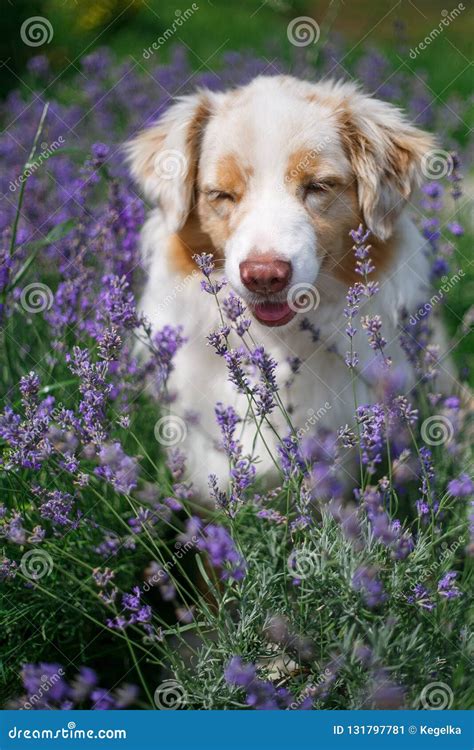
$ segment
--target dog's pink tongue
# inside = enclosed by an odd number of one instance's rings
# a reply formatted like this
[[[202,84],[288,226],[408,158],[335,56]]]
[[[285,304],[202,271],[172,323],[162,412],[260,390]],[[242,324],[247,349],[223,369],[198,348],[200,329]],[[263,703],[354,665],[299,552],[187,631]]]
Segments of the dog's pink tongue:
[[[265,302],[254,307],[253,312],[256,318],[261,322],[267,325],[279,325],[287,322],[296,314],[290,307],[287,302]]]

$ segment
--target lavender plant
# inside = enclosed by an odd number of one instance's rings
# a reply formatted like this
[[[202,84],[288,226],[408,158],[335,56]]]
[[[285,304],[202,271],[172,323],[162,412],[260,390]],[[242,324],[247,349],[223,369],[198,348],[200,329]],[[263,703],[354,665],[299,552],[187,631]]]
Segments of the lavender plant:
[[[2,203],[0,215],[0,281],[2,337],[0,439],[0,506],[3,705],[21,708],[165,708],[170,681],[175,708],[276,709],[422,707],[423,688],[434,682],[445,682],[454,708],[469,706],[470,632],[467,623],[473,532],[469,407],[466,397],[437,391],[438,363],[428,314],[411,324],[408,315],[400,331],[401,343],[416,376],[417,388],[406,394],[384,351],[383,319],[362,314],[363,299],[378,293],[367,231],[353,227],[354,265],[361,279],[349,289],[344,314],[348,344],[345,362],[357,379],[360,365],[356,342],[366,335],[378,361],[379,402],[354,405],[354,420],[335,435],[317,429],[300,436],[285,409],[275,378],[276,361],[256,343],[243,302],[227,289],[209,254],[196,256],[204,293],[213,295],[221,314],[221,327],[207,333],[210,355],[221,358],[233,387],[248,398],[248,415],[238,414],[229,403],[216,403],[215,415],[229,466],[228,477],[209,476],[209,492],[216,509],[203,510],[187,477],[185,453],[161,449],[154,436],[155,422],[173,398],[167,384],[187,332],[170,326],[154,333],[136,307],[142,274],[137,242],[145,210],[130,184],[118,149],[124,138],[164,108],[163,88],[176,90],[190,73],[182,53],[145,76],[101,50],[81,60],[87,78],[72,104],[65,85],[58,81],[49,105],[40,96],[14,91],[0,112],[8,127],[0,138]],[[463,236],[461,200],[461,156],[453,153],[453,168],[445,187],[439,180],[424,186],[420,220],[432,260],[433,285],[456,268]],[[281,481],[269,491],[256,463],[239,442],[239,423],[250,414],[259,429],[282,409],[289,432],[280,437],[273,458]],[[193,75],[192,84],[215,88],[247,80],[265,68],[265,62],[234,54],[223,58],[219,78],[209,73]],[[444,121],[442,107],[421,108],[419,99],[427,93],[397,73],[383,96],[404,103],[434,129]],[[348,501],[340,473],[346,450],[359,455],[360,481]],[[389,64],[371,51],[357,60],[357,72],[365,81]],[[52,79],[46,58],[29,63],[38,90]],[[446,441],[427,440],[426,426],[435,414],[449,432]],[[43,144],[60,140],[66,143],[25,176]],[[308,76],[308,61],[299,50],[292,71]],[[333,48],[323,50],[317,73],[328,72]],[[300,362],[292,361],[288,390],[297,389]],[[444,232],[447,189],[456,209]],[[304,319],[300,326],[317,342],[319,333]],[[136,343],[149,352],[146,359],[136,357]],[[455,147],[453,133],[445,132],[446,147]],[[467,316],[457,333],[464,337]]]

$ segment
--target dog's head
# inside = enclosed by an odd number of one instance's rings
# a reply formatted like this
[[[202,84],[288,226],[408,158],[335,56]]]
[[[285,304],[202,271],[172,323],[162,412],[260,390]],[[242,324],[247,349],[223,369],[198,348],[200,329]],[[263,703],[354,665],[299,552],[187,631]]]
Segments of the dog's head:
[[[288,305],[289,290],[319,283],[328,274],[347,280],[354,264],[348,232],[363,222],[370,230],[381,259],[387,253],[397,220],[420,175],[423,156],[433,145],[432,137],[410,125],[396,107],[363,94],[354,84],[328,82],[312,84],[285,76],[257,78],[247,86],[225,93],[203,91],[184,97],[170,107],[161,120],[127,145],[132,173],[151,201],[159,203],[171,233],[185,238],[190,256],[196,251],[192,238],[194,229],[212,245],[209,249],[225,260],[225,273],[233,289],[242,296],[259,321],[267,325],[285,325],[294,315],[295,304]]]

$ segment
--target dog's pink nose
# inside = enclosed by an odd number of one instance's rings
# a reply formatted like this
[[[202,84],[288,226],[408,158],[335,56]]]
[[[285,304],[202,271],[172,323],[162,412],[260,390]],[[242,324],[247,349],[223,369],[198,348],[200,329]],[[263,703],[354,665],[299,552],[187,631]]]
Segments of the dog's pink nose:
[[[287,285],[291,277],[292,271],[291,263],[285,261],[262,255],[256,260],[248,260],[241,263],[239,267],[241,279],[246,288],[255,293],[265,295],[282,291]]]

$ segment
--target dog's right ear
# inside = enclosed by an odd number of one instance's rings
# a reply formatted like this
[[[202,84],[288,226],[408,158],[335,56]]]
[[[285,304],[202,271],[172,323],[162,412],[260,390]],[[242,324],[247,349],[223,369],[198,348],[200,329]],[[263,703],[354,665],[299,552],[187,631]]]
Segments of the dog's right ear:
[[[199,158],[200,143],[205,124],[211,113],[211,93],[203,91],[179,98],[154,125],[146,129],[126,144],[125,148],[133,177],[151,202],[158,203],[163,211],[168,228],[171,233],[178,231],[184,224],[193,204],[195,183]]]

